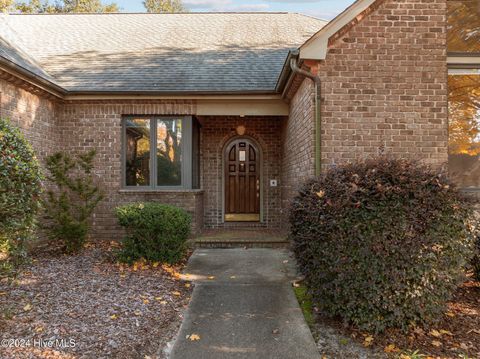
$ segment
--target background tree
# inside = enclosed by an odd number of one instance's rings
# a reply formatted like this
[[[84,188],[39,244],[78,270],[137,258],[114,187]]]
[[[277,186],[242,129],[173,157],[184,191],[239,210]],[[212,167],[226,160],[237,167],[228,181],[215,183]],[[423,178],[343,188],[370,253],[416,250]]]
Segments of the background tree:
[[[480,52],[480,2],[476,0],[464,0],[460,1],[456,0],[449,0],[447,3],[447,17],[448,21],[447,26],[447,36],[448,50],[454,52],[462,52],[466,51],[471,52]]]
[[[476,156],[480,154],[480,76],[476,75],[458,75],[449,77],[448,81],[449,95],[449,150],[451,154],[463,154],[471,156]]]
[[[14,10],[14,4],[15,4],[14,0],[0,0],[0,12],[9,12]]]
[[[104,4],[101,0],[68,0],[51,2],[48,0],[32,0],[24,1],[4,0],[0,0],[0,11],[7,12],[14,12],[34,14],[37,13],[108,13],[119,12],[119,6],[115,3]]]
[[[108,13],[119,12],[119,6],[115,3],[103,4],[101,0],[64,0],[63,12],[70,13]]]
[[[182,0],[144,0],[143,3],[148,13],[178,13],[187,11],[186,7],[183,4]]]
[[[24,13],[32,14],[39,13],[61,13],[63,8],[61,3],[57,2],[52,4],[47,0],[43,1],[37,0],[29,0],[31,1],[16,2],[14,7],[17,12]]]

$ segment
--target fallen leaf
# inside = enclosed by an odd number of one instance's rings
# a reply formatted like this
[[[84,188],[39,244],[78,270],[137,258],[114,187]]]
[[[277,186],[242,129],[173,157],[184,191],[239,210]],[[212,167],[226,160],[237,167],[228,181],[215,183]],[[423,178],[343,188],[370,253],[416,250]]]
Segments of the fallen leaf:
[[[181,296],[181,293],[177,291],[173,291],[172,294],[176,296]]]
[[[167,301],[163,300],[159,302],[161,303],[159,304],[166,305],[167,303]]]
[[[434,329],[434,331],[433,329],[430,333],[431,336],[437,337],[435,338],[440,338],[442,334],[439,331]]]
[[[425,331],[421,328],[420,327],[416,327],[414,330],[414,333],[418,335],[425,335]]]
[[[149,300],[148,299],[144,299],[143,302],[144,304],[148,304],[149,302]]]
[[[155,300],[159,301],[163,300],[163,297],[155,297]]]
[[[444,330],[440,330],[440,332],[443,336],[444,333],[444,335],[453,336],[453,335],[450,331]]]
[[[366,337],[365,338],[363,344],[366,347],[370,346],[371,345],[372,345],[374,339],[373,336],[368,336]]]
[[[439,347],[443,345],[440,341],[438,341],[434,340],[433,342],[432,340],[432,345],[436,346],[434,347]]]
[[[384,352],[387,353],[399,352],[398,351],[400,350],[393,344],[391,344],[389,345],[384,348]]]
[[[468,349],[469,351],[469,346],[466,344],[462,342],[460,345],[460,348],[467,351]]]
[[[23,308],[24,311],[30,311],[32,308],[31,304],[26,304]]]
[[[196,341],[200,340],[200,336],[197,334],[192,334],[188,337],[190,341]]]
[[[141,316],[142,314],[140,310],[135,310],[134,313],[136,316]]]
[[[230,276],[230,279],[236,279],[236,276]]]
[[[115,320],[117,319],[117,315],[115,314],[114,314],[110,316],[110,319]]]
[[[38,327],[34,330],[38,333],[42,332],[42,331],[45,329],[41,326]]]
[[[5,292],[0,292],[0,296],[4,296],[8,293]]]
[[[192,285],[189,283],[185,283],[185,287],[188,288]]]
[[[444,314],[447,316],[450,317],[455,317],[455,314],[452,312],[448,312]]]
[[[151,265],[155,268],[157,268],[159,266],[159,262],[155,262]]]
[[[316,194],[319,198],[323,198],[325,194],[325,192],[321,190],[322,191],[316,192]]]
[[[410,356],[405,354],[401,354],[399,358],[400,359],[411,359],[411,357]]]
[[[208,279],[211,280],[215,279],[215,276],[209,276]]]

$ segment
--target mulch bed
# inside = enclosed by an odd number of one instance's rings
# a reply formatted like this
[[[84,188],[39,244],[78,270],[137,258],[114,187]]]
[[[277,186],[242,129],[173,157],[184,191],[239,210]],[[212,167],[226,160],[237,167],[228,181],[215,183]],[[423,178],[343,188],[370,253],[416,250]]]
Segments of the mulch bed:
[[[3,340],[0,347],[0,358],[165,358],[164,350],[176,335],[191,294],[190,284],[180,280],[178,274],[180,267],[171,267],[154,264],[138,263],[132,266],[126,266],[115,263],[111,248],[91,246],[76,256],[65,256],[39,255],[13,280],[3,279],[0,283],[0,336]]]
[[[382,354],[387,357],[404,359],[413,358],[412,353],[416,352],[423,358],[462,358],[467,359],[480,358],[480,282],[474,281],[468,281],[458,288],[453,299],[448,305],[448,309],[443,318],[436,324],[429,328],[417,328],[405,334],[397,330],[390,330],[381,335],[373,336],[366,341],[369,335],[361,332],[351,327],[345,327],[340,320],[329,319],[324,317],[319,317],[319,328],[332,328],[339,335],[336,341],[343,340],[338,338],[349,338],[357,348],[368,346],[371,354],[366,357],[378,357]],[[341,350],[342,345],[336,345],[336,355],[342,355]],[[346,349],[351,350],[351,345],[345,341]],[[353,359],[357,356],[349,356]],[[327,349],[333,347],[329,345]]]

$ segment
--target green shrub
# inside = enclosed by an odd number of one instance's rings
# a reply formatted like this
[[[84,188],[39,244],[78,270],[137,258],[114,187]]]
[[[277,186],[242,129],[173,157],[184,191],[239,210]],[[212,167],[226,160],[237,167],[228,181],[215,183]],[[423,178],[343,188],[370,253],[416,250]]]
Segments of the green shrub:
[[[116,215],[121,226],[125,227],[127,231],[127,236],[123,239],[122,248],[119,254],[119,259],[124,262],[131,263],[141,258],[151,261],[164,262],[171,264],[177,263],[184,257],[186,249],[186,242],[190,232],[190,216],[183,210],[173,206],[156,203],[134,203],[116,208]]]
[[[13,126],[6,120],[0,119],[0,268],[2,272],[11,268],[25,257],[25,242],[33,237],[36,221],[36,217],[39,207],[39,197],[41,193],[41,171],[37,160],[31,147],[19,130]]]
[[[460,280],[472,250],[475,222],[471,205],[449,182],[445,177],[415,162],[381,157],[330,169],[318,178],[308,182],[293,201],[290,218],[294,252],[316,304],[332,315],[338,315],[362,329],[377,332],[393,326],[407,329],[410,325],[428,323],[439,317]]]
[[[472,260],[472,266],[474,274],[474,278],[478,281],[480,281],[480,236],[477,236],[477,238],[476,243],[474,251],[474,256]]]
[[[103,199],[103,195],[94,183],[93,168],[93,163],[96,151],[92,150],[73,158],[68,153],[59,152],[47,157],[46,166],[49,173],[48,178],[56,188],[47,192],[47,197],[44,203],[48,224],[44,226],[48,231],[51,239],[61,241],[64,251],[68,253],[79,251],[83,247],[86,240],[89,228],[89,220],[99,202]]]

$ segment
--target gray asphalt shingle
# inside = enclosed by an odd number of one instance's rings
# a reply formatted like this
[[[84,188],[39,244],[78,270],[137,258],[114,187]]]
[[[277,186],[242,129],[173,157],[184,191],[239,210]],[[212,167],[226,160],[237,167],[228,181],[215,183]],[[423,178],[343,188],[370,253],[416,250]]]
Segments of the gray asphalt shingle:
[[[107,14],[59,15],[0,15],[0,35],[17,49],[10,49],[0,42],[0,55],[9,56],[21,66],[32,62],[29,71],[53,78],[55,83],[69,91],[148,91],[171,92],[214,92],[273,91],[289,50],[296,49],[321,28],[327,22],[299,14],[285,13],[190,13],[186,14]],[[20,54],[27,54],[33,61],[26,61]]]

